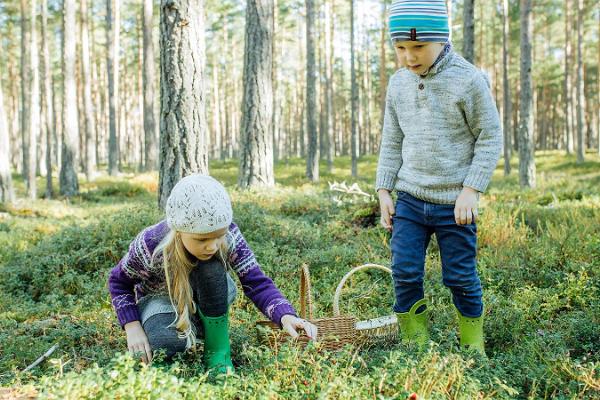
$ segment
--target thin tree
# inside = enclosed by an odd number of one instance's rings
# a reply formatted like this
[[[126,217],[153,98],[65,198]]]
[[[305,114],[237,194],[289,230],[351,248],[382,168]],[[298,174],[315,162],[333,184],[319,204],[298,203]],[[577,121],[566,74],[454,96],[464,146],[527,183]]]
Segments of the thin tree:
[[[76,4],[75,0],[64,0],[63,7],[63,77],[64,81],[63,86],[63,146],[62,150],[60,175],[59,179],[60,185],[60,193],[65,196],[69,197],[77,194],[79,190],[78,180],[76,172],[77,158],[78,138],[77,95],[75,77],[76,30]]]
[[[536,184],[536,169],[534,155],[534,145],[533,118],[531,114],[532,108],[532,80],[531,75],[532,53],[531,43],[532,35],[532,27],[531,6],[532,0],[521,0],[520,5],[521,35],[521,53],[520,74],[521,90],[520,88],[519,133],[519,175],[521,187],[535,188]]]
[[[83,84],[83,102],[85,118],[85,150],[86,154],[85,161],[85,173],[88,181],[94,177],[96,167],[95,140],[95,129],[96,125],[92,101],[91,78],[89,38],[88,19],[88,0],[81,0],[81,6],[80,10],[81,20],[81,29],[80,33],[81,41],[81,61]]]
[[[386,60],[387,32],[386,28],[387,24],[387,5],[384,0],[381,4],[381,22],[382,26],[380,34],[380,55],[379,78],[380,82],[379,101],[380,114],[379,123],[379,129],[381,130],[383,126],[386,93],[387,91],[387,79]]]
[[[583,68],[583,58],[582,54],[583,36],[583,17],[584,11],[583,0],[578,0],[577,3],[577,74],[576,79],[577,101],[576,105],[577,125],[577,163],[583,163],[584,161],[585,146],[584,141],[584,118],[583,113],[585,109],[585,102]]]
[[[204,81],[205,77],[204,2],[199,0],[162,0],[160,16],[160,48],[161,100],[158,204],[162,210],[174,185],[183,177],[193,173],[208,174],[208,157],[207,150],[208,131],[205,108],[205,92]]]
[[[158,162],[158,138],[154,104],[155,94],[155,80],[154,47],[152,38],[153,24],[153,0],[144,0],[143,3],[143,74],[144,122],[145,143],[144,154],[144,167],[145,171],[156,170]]]
[[[319,181],[319,153],[317,123],[316,84],[315,55],[315,12],[313,0],[306,0],[306,49],[307,53],[306,66],[306,75],[307,79],[306,92],[306,115],[308,139],[308,146],[306,174],[307,178],[314,182]]]
[[[51,84],[50,59],[48,43],[48,30],[47,26],[48,14],[48,7],[47,0],[42,0],[41,36],[42,42],[42,50],[41,55],[42,59],[41,78],[42,83],[41,87],[42,91],[43,111],[45,115],[44,122],[45,120],[46,152],[45,156],[46,168],[46,184],[45,197],[50,198],[54,197],[54,193],[52,179],[52,145],[55,134],[55,122],[52,95],[53,92]]]
[[[565,1],[565,48],[564,67],[565,65],[564,74],[564,103],[565,111],[564,109],[565,117],[565,145],[567,154],[572,153],[574,149],[572,137],[573,124],[572,123],[572,96],[571,81],[570,77],[571,73],[570,58],[572,57],[572,53],[570,36],[570,4]]]
[[[21,0],[20,4],[21,20],[21,56],[20,71],[21,93],[21,117],[20,126],[22,149],[22,177],[27,180],[29,173],[28,157],[29,151],[29,130],[31,114],[30,109],[30,92],[31,88],[30,83],[30,68],[31,56],[30,39],[31,35],[30,28],[31,21],[29,20],[28,9],[28,4],[27,0]]]
[[[357,165],[358,161],[358,147],[357,116],[356,114],[358,110],[358,91],[356,71],[355,60],[355,23],[354,19],[355,5],[355,0],[350,0],[351,2],[350,22],[351,50],[351,169],[352,177],[356,178],[358,174],[358,169]]]
[[[507,176],[511,173],[511,167],[510,162],[512,150],[512,105],[508,70],[509,62],[509,13],[508,0],[503,0],[503,119],[504,141],[504,175]]]
[[[118,174],[119,170],[119,148],[117,135],[119,118],[118,113],[119,75],[119,52],[120,0],[106,0],[107,10],[106,16],[107,50],[108,99],[109,109],[109,138],[108,161],[108,169],[109,175],[114,176]]]
[[[274,7],[273,0],[249,0],[247,4],[246,17],[243,84],[244,88],[242,107],[241,129],[242,143],[238,185],[243,188],[262,185],[267,186],[274,186],[273,155],[273,145],[271,125],[272,121],[272,63],[273,17]]]
[[[2,87],[0,83],[0,203],[12,203],[14,200],[14,193],[10,168],[10,150],[8,125],[6,115],[4,108],[4,100]]]
[[[333,0],[326,0],[325,5],[325,67],[326,73],[325,82],[325,111],[326,117],[325,124],[325,128],[327,144],[327,169],[330,174],[333,170],[333,162],[335,147],[333,133],[334,116],[333,97]]]
[[[474,36],[475,32],[474,16],[475,0],[464,0],[463,19],[463,57],[468,61],[474,64],[475,55],[474,46],[475,40]]]

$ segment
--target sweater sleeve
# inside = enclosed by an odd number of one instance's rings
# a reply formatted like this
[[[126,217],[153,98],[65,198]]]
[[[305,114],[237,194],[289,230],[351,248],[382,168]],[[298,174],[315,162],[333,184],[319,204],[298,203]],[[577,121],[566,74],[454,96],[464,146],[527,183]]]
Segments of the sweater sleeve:
[[[503,145],[503,135],[498,112],[488,83],[481,72],[473,79],[464,101],[464,111],[467,123],[475,139],[474,154],[469,170],[463,184],[480,192],[485,192],[501,154]]]
[[[404,136],[403,132],[399,125],[394,98],[394,75],[388,85],[387,91],[381,142],[376,177],[376,190],[382,189],[393,190],[395,186],[397,175],[403,163],[402,156],[402,144]]]
[[[281,326],[281,319],[285,314],[297,315],[296,311],[290,303],[277,288],[271,278],[265,275],[257,261],[254,254],[248,245],[237,226],[232,223],[229,229],[230,240],[229,257],[229,262],[232,268],[236,273],[241,283],[244,293],[267,318]]]

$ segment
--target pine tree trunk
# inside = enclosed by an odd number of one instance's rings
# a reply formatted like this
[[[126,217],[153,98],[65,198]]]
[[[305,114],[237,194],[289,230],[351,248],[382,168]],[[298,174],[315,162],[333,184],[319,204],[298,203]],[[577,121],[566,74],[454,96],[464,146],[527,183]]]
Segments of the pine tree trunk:
[[[316,89],[315,52],[315,21],[314,0],[306,0],[306,50],[307,54],[306,63],[306,77],[307,81],[306,88],[306,120],[308,136],[308,147],[306,175],[309,180],[316,182],[319,180],[319,152],[317,122]]]
[[[144,53],[143,62],[143,69],[144,127],[145,142],[144,157],[144,170],[149,171],[156,170],[158,163],[158,139],[154,100],[155,100],[155,84],[156,80],[155,71],[155,60],[153,39],[152,35],[153,27],[153,0],[143,0],[143,43]]]
[[[85,149],[86,153],[85,162],[85,173],[88,181],[93,179],[95,172],[96,165],[95,150],[95,130],[96,124],[93,110],[91,84],[90,56],[89,45],[88,16],[88,0],[81,0],[81,7],[80,11],[81,17],[81,58],[83,85],[83,102],[85,118]]]
[[[355,0],[351,0],[350,28],[351,42],[351,169],[352,177],[356,178],[358,174],[357,166],[358,160],[358,146],[357,117],[356,113],[358,110],[358,89],[356,79],[355,54],[355,26],[354,22]]]
[[[387,18],[387,13],[386,2],[381,2],[381,18],[382,28],[380,34],[380,60],[379,77],[380,83],[379,104],[380,114],[378,131],[381,132],[383,125],[383,121],[385,113],[385,107],[387,87],[386,55],[387,53],[386,49],[387,43],[387,32],[386,28],[388,23]],[[447,7],[449,5],[447,0]]]
[[[119,152],[118,136],[119,106],[118,102],[119,98],[119,42],[120,20],[120,4],[119,0],[106,0],[107,8],[106,22],[107,26],[107,65],[108,87],[109,119],[109,138],[108,161],[108,169],[109,175],[114,176],[118,174],[119,170],[119,161],[120,157]]]
[[[566,150],[567,154],[571,154],[574,150],[572,139],[572,135],[573,127],[571,118],[572,112],[572,99],[571,92],[572,94],[570,75],[570,60],[572,56],[570,33],[570,5],[565,2],[565,58],[564,56],[565,64],[564,78],[565,116],[565,132]]]
[[[47,21],[48,17],[48,7],[47,0],[42,0],[41,38],[42,40],[42,66],[41,70],[43,75],[41,79],[42,83],[41,87],[42,91],[43,107],[45,125],[46,147],[45,161],[46,163],[46,185],[45,196],[47,199],[54,197],[54,193],[52,181],[52,158],[53,138],[56,136],[54,131],[55,127],[53,106],[51,81],[50,58],[49,54]]]
[[[576,110],[577,120],[577,163],[583,163],[584,161],[585,146],[584,141],[584,118],[583,114],[585,109],[585,102],[583,68],[583,58],[582,54],[583,38],[583,0],[577,0],[577,74],[576,78],[577,86],[577,106]]]
[[[503,96],[504,148],[504,175],[507,176],[511,173],[511,169],[510,162],[512,150],[512,102],[508,70],[509,63],[509,24],[510,20],[508,0],[503,0]]]
[[[37,24],[37,13],[38,5],[37,0],[30,0],[30,27],[31,31],[30,42],[30,65],[31,71],[28,78],[30,85],[30,124],[28,130],[29,139],[28,160],[27,194],[30,199],[35,199],[37,196],[37,186],[36,182],[37,162],[38,157],[37,152],[37,145],[40,132],[40,87],[39,58]]]
[[[254,186],[274,186],[272,125],[272,65],[273,15],[274,7],[273,0],[251,0],[247,2],[246,21],[243,82],[244,87],[241,128],[242,144],[238,185],[243,188]]]
[[[64,81],[63,88],[63,143],[61,159],[62,163],[60,173],[60,193],[68,197],[77,195],[79,188],[76,170],[77,160],[78,136],[79,132],[77,114],[77,97],[75,77],[76,25],[76,4],[75,0],[64,0],[63,19],[63,77]]]
[[[12,203],[14,200],[14,194],[9,159],[10,161],[10,146],[8,124],[4,107],[4,100],[2,87],[0,84],[0,203]],[[1,75],[1,69],[0,71],[0,77]]]
[[[464,0],[463,29],[463,56],[468,62],[474,63],[475,56],[474,45],[474,35],[475,31],[474,18],[474,14],[475,0]]]
[[[329,173],[333,172],[333,161],[335,154],[335,140],[334,136],[335,128],[335,117],[336,111],[333,105],[334,95],[334,79],[333,70],[334,54],[333,47],[334,31],[333,27],[334,9],[334,0],[329,0],[326,4],[326,90],[327,125],[326,129],[328,145],[327,164]]]
[[[520,92],[519,143],[519,175],[521,187],[535,188],[536,184],[534,150],[533,118],[531,114],[532,108],[532,82],[531,73],[532,51],[531,47],[532,31],[531,4],[532,0],[521,0],[521,17],[521,55],[520,74],[521,88]]]
[[[27,181],[29,174],[29,159],[28,157],[30,144],[29,129],[31,116],[30,107],[30,93],[31,87],[30,83],[31,61],[31,42],[31,24],[27,0],[21,0],[20,4],[21,18],[21,61],[20,70],[21,92],[21,119],[20,126],[22,149],[22,176]]]
[[[161,73],[161,103],[159,173],[159,206],[162,210],[174,185],[183,177],[193,173],[208,174],[208,164],[207,145],[208,133],[205,106],[204,70],[205,56],[204,27],[204,2],[195,0],[162,0],[161,5],[160,25]]]

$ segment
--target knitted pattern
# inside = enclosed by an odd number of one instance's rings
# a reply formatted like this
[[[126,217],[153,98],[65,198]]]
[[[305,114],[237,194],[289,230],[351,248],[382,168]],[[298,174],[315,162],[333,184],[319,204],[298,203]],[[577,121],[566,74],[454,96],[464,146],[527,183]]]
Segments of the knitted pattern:
[[[448,17],[445,2],[444,0],[394,0],[389,9],[389,30],[392,41],[446,42],[449,37]]]
[[[207,175],[193,174],[183,178],[176,184],[168,198],[166,206],[167,221],[171,229],[182,232],[204,234],[228,227],[231,223],[233,214],[230,199],[223,185],[213,178]]]

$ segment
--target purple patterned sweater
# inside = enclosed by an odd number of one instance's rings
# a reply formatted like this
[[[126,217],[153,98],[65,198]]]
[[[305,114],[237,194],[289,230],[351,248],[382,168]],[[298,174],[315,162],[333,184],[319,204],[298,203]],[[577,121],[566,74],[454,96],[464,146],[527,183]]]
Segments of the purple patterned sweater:
[[[150,262],[153,251],[170,230],[165,219],[157,224],[146,228],[138,234],[130,245],[127,253],[112,270],[108,279],[108,286],[114,308],[121,326],[133,321],[140,320],[140,314],[136,301],[145,295],[158,294],[168,294],[165,281],[161,255],[156,258],[153,267]],[[228,250],[227,255],[229,264],[238,276],[245,294],[267,318],[281,326],[281,319],[283,315],[289,314],[296,315],[294,308],[276,287],[271,279],[263,273],[252,251],[245,240],[236,224],[232,223],[229,227],[227,235]]]

